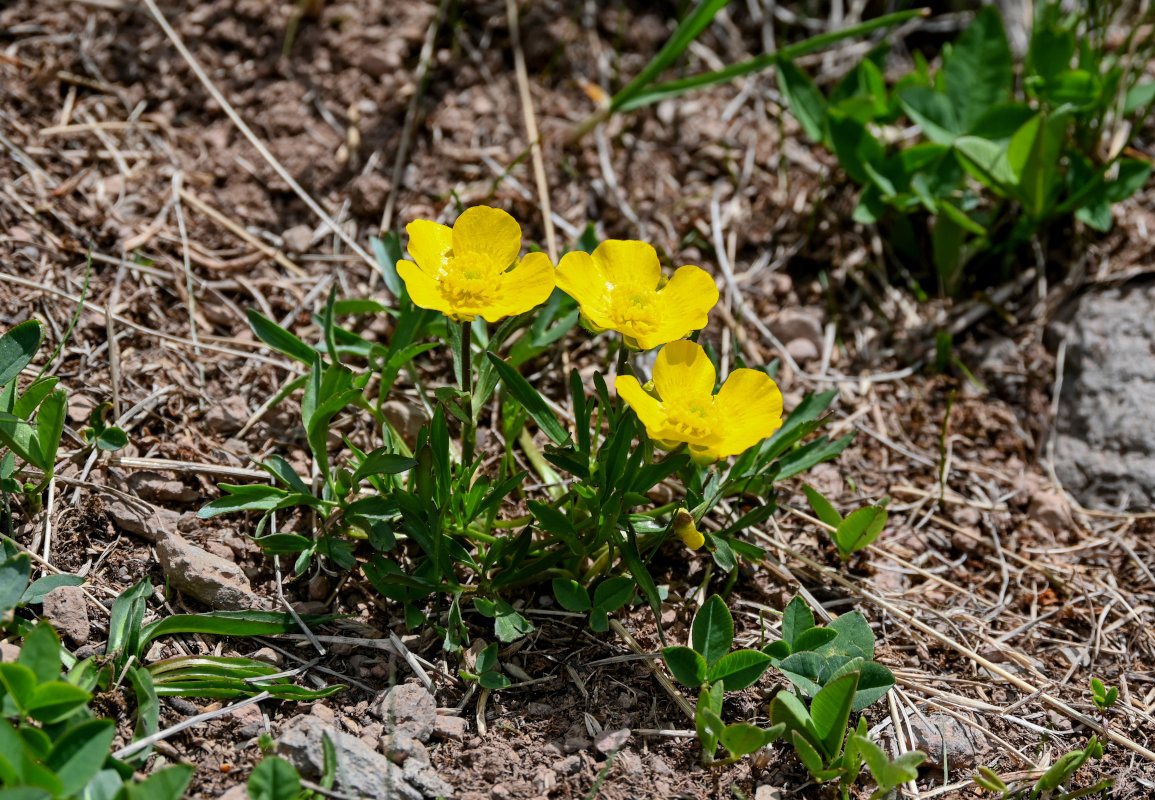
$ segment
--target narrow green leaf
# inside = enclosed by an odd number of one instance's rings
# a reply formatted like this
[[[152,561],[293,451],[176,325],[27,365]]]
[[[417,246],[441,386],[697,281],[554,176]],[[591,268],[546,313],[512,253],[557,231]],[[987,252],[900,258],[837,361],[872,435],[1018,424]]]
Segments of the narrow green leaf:
[[[260,340],[274,350],[301,362],[311,366],[318,355],[317,351],[296,336],[253,309],[249,308],[246,312],[251,328]]]
[[[515,369],[492,352],[486,352],[487,356],[508,391],[522,406],[546,436],[558,446],[564,446],[571,444],[569,435],[542,397]]]
[[[42,684],[58,680],[61,675],[61,649],[59,637],[51,625],[45,621],[41,621],[25,638],[16,662],[32,670],[38,682]]]
[[[1010,96],[1014,80],[1013,58],[1008,44],[999,9],[994,6],[985,6],[978,14],[973,22],[956,41],[943,68],[943,79],[946,95],[955,111],[963,131],[968,132],[983,113],[992,106],[1006,101]]]
[[[23,605],[41,603],[46,595],[54,589],[63,586],[79,586],[84,584],[84,578],[69,574],[56,574],[45,576],[34,581],[29,585],[20,598],[19,604]],[[0,586],[3,582],[2,566],[0,567]],[[0,599],[0,613],[2,613],[3,603]]]
[[[619,110],[653,82],[668,66],[672,64],[709,24],[720,9],[728,5],[729,0],[703,0],[679,25],[671,37],[638,76],[612,98],[610,105],[611,110]]]
[[[815,696],[812,702],[810,711],[821,747],[828,760],[835,758],[840,752],[859,679],[859,673],[852,672],[828,683]]]
[[[194,766],[181,764],[170,766],[152,774],[138,784],[130,784],[126,786],[128,800],[179,800],[183,797],[192,778],[194,771]]]
[[[842,517],[829,501],[810,485],[804,483],[803,490],[811,507],[820,520],[836,529],[842,522]]]
[[[877,505],[856,510],[845,518],[833,535],[841,556],[845,558],[852,553],[864,548],[875,541],[881,535],[888,517],[885,507]]]
[[[734,756],[743,756],[757,751],[769,743],[766,732],[754,725],[747,723],[738,723],[725,727],[720,737],[721,744]]]
[[[815,143],[825,142],[826,101],[812,80],[789,59],[778,59],[776,65],[779,86],[791,112],[798,121],[809,139]]]

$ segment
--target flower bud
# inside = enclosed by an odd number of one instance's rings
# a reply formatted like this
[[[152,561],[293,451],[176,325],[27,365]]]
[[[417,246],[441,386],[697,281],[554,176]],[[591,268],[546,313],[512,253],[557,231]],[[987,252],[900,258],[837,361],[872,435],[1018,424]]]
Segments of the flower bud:
[[[673,530],[682,540],[689,549],[697,550],[704,544],[705,538],[697,529],[692,515],[684,509],[679,509],[674,517]]]

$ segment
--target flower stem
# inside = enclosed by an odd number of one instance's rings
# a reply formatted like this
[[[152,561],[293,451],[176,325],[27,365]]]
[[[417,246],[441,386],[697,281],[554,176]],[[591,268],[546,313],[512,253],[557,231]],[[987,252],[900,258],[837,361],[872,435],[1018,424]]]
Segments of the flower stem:
[[[624,340],[620,338],[617,356],[616,375],[619,376],[632,374],[629,364],[629,349]]]
[[[476,434],[476,417],[472,396],[473,386],[471,356],[472,321],[464,321],[462,325],[461,360],[461,389],[464,394],[463,400],[466,405],[466,416],[469,421],[463,424],[462,439],[462,464],[464,468],[473,463]]]

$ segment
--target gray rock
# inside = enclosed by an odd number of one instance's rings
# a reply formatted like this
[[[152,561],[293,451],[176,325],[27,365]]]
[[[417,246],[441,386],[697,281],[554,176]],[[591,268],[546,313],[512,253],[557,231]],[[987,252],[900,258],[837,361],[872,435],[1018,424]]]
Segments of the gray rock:
[[[135,502],[131,505],[119,498],[113,497],[105,500],[104,509],[110,520],[119,528],[153,543],[157,543],[176,531],[180,520],[180,515],[167,509],[153,507],[143,502]]]
[[[775,318],[767,324],[771,331],[781,342],[788,343],[800,339],[810,342],[814,347],[815,351],[820,352],[823,344],[823,332],[821,323],[816,314],[800,309],[789,308],[781,310]]]
[[[921,750],[927,754],[927,767],[941,766],[945,751],[949,769],[968,769],[973,767],[982,748],[978,734],[970,727],[949,715],[938,713],[929,714],[925,722],[920,718],[911,720],[911,728],[913,736],[913,748]]]
[[[204,421],[209,430],[215,433],[232,433],[243,427],[250,417],[250,412],[244,399],[236,394],[223,399],[219,404],[212,407],[205,414]]]
[[[218,800],[249,800],[249,796],[246,784],[242,783],[234,786],[225,791]]]
[[[1067,346],[1060,405],[1055,424],[1055,469],[1062,483],[1085,507],[1140,510],[1155,505],[1155,357],[1155,283],[1146,282],[1086,294],[1068,311]]]
[[[173,587],[215,609],[230,610],[247,610],[260,605],[260,599],[252,592],[244,572],[234,563],[194,545],[178,534],[173,533],[159,543],[156,548],[158,559],[167,579]]]
[[[20,652],[20,647],[12,643],[0,641],[0,663],[13,663],[19,658]]]
[[[457,741],[460,742],[464,741],[468,726],[468,721],[461,717],[448,715],[437,715],[435,721],[434,736],[440,739]]]
[[[400,684],[393,687],[379,700],[370,707],[370,712],[388,725],[409,735],[422,742],[428,741],[434,730],[436,721],[436,703],[432,695],[423,687],[416,684]]]
[[[308,715],[301,715],[290,720],[283,728],[277,744],[278,754],[293,764],[302,775],[313,778],[320,776],[324,767],[323,737],[327,735],[333,745],[337,760],[336,785],[343,793],[383,800],[422,800],[423,794],[408,782],[401,768],[373,750],[357,738],[338,731],[318,718]]]
[[[49,620],[57,630],[69,638],[77,645],[83,645],[88,641],[90,630],[84,591],[80,586],[60,586],[45,594],[43,608],[45,618]]]
[[[308,252],[311,246],[313,238],[313,227],[301,224],[290,228],[281,233],[285,248],[292,253],[299,254],[303,254]]]

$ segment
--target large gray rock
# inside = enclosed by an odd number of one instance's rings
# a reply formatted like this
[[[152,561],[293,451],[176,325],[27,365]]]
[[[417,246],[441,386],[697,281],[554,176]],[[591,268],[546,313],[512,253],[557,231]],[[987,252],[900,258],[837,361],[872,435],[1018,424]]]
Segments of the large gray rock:
[[[333,744],[337,762],[336,775],[337,788],[346,794],[378,800],[423,800],[423,793],[408,781],[402,768],[374,750],[357,738],[341,732],[314,716],[303,715],[290,720],[284,727],[278,742],[278,753],[295,766],[302,775],[316,779],[324,770],[323,737],[327,735]]]
[[[1067,347],[1059,411],[1055,423],[1055,469],[1062,483],[1085,507],[1149,509],[1155,504],[1155,283],[1144,282],[1087,294],[1078,301],[1066,327]]]

